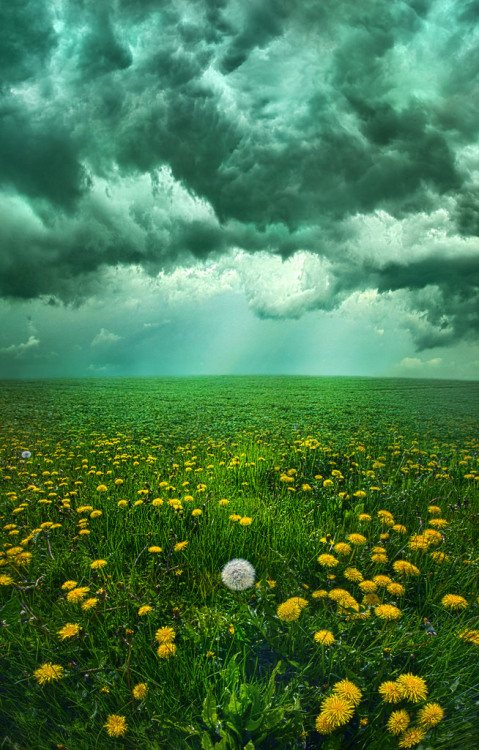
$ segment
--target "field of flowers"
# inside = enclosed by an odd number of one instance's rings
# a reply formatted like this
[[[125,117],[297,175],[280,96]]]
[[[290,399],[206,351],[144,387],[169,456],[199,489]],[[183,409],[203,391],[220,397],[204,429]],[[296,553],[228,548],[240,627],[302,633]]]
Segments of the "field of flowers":
[[[240,378],[155,378],[2,382],[0,392],[0,747],[18,750],[83,750],[125,747],[158,750],[366,749],[471,750],[479,745],[479,383],[406,380],[244,377]]]

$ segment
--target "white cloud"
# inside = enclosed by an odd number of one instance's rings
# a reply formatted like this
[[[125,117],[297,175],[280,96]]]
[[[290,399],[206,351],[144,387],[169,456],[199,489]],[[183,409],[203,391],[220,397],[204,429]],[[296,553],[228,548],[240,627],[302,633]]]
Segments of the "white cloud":
[[[29,350],[38,346],[41,341],[33,335],[30,335],[29,339],[26,342],[17,344],[18,345],[13,344],[8,347],[0,348],[0,353],[5,354],[10,354],[16,357],[20,357],[26,353]]]
[[[101,328],[100,332],[95,336],[91,342],[91,347],[96,346],[109,345],[118,341],[123,337],[111,332],[104,328]]]

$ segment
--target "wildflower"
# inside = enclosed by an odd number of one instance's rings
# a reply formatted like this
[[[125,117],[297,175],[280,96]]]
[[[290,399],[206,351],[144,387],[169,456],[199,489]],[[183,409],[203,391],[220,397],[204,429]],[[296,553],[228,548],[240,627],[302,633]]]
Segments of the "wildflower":
[[[334,730],[334,726],[328,721],[324,715],[321,714],[316,717],[315,723],[316,731],[321,734],[329,734]]]
[[[373,581],[379,586],[385,588],[388,584],[392,582],[391,578],[388,577],[390,576],[382,575],[377,575],[373,577]]]
[[[442,605],[446,608],[456,611],[464,609],[469,606],[467,600],[463,597],[459,595],[450,594],[446,594],[441,600]]]
[[[125,717],[113,714],[108,716],[107,721],[104,725],[110,737],[122,737],[127,732],[128,726]]]
[[[366,496],[366,492],[360,490],[353,493],[353,496],[359,499],[364,499]]]
[[[68,594],[66,598],[68,602],[72,603],[76,603],[82,600],[91,589],[88,587],[80,587],[72,589]]]
[[[395,596],[403,596],[405,593],[405,587],[398,583],[392,582],[387,585],[387,591],[391,594]]]
[[[192,517],[197,517],[201,515],[203,511],[200,509],[194,509],[192,512]]]
[[[327,554],[321,554],[317,560],[319,564],[323,566],[328,568],[335,567],[339,562],[333,555]]]
[[[442,542],[442,537],[441,533],[433,529],[425,529],[424,536],[429,544],[437,545]]]
[[[0,576],[0,585],[6,586],[14,584],[14,580],[11,576],[4,574]]]
[[[428,508],[428,512],[432,515],[441,515],[442,511],[440,507],[439,506],[431,505]]]
[[[333,480],[329,479],[327,479],[323,481],[323,487],[328,488],[328,487],[332,487],[334,484]]]
[[[122,485],[124,480],[120,478],[116,478],[114,483],[115,483],[116,486]]]
[[[101,484],[97,486],[97,492],[101,492],[100,493],[108,491],[107,490],[107,486],[103,484]]]
[[[354,683],[347,679],[345,679],[336,683],[333,688],[333,693],[344,699],[349,701],[355,706],[359,705],[362,695],[361,691]]]
[[[444,717],[444,711],[438,703],[428,703],[420,709],[418,713],[418,723],[423,725],[427,730],[437,725]]]
[[[324,699],[321,705],[321,713],[332,727],[337,727],[347,723],[353,715],[354,711],[354,706],[352,702],[334,694]]]
[[[377,564],[385,564],[389,561],[387,555],[383,554],[373,554],[371,557],[372,562],[376,563]]]
[[[277,613],[278,618],[286,622],[291,622],[299,619],[302,609],[309,604],[306,600],[299,597],[294,597],[285,601],[285,602],[278,606]]]
[[[88,535],[90,534],[90,530],[88,529],[81,529],[83,530],[79,531],[79,535]]]
[[[431,526],[434,528],[443,528],[450,524],[447,520],[439,518],[435,518],[437,519],[430,519],[429,522],[429,526]]]
[[[344,577],[348,580],[359,583],[364,580],[362,573],[358,569],[354,568],[347,568],[344,572]]]
[[[397,678],[396,682],[401,698],[405,698],[413,702],[418,702],[426,698],[428,691],[425,680],[422,678],[411,673],[406,673],[408,674],[401,675]]]
[[[95,518],[99,517],[102,515],[102,511],[100,510],[95,510],[90,513],[90,518],[94,519]]]
[[[68,580],[62,584],[61,588],[64,590],[70,591],[70,590],[75,588],[77,585],[77,581],[72,580]]]
[[[412,727],[404,732],[399,738],[398,746],[401,748],[409,748],[415,745],[419,744],[426,735],[426,731],[420,728]]]
[[[352,543],[359,546],[365,545],[367,541],[367,538],[361,534],[355,533],[353,533],[348,535],[348,540]]]
[[[394,525],[394,520],[393,516],[389,511],[385,510],[379,510],[377,514],[380,519],[385,523],[390,526]]]
[[[466,630],[459,634],[460,638],[467,641],[479,646],[479,630]]]
[[[392,703],[392,704],[400,702],[402,696],[396,683],[392,681],[386,681],[380,684],[378,691],[382,697],[382,700],[387,703]]]
[[[352,549],[351,545],[348,544],[343,542],[339,542],[341,543],[337,543],[334,547],[334,550],[337,554],[345,556],[347,556],[351,553]]]
[[[334,636],[330,631],[326,630],[320,630],[314,633],[314,638],[315,642],[320,644],[324,646],[328,646],[333,644],[336,640]]]
[[[76,636],[83,628],[77,624],[72,623],[68,623],[60,629],[57,634],[62,641],[69,638]]]
[[[225,505],[229,504],[229,500],[227,499],[221,499],[218,503],[219,506],[222,507],[227,506]]]
[[[434,551],[430,553],[429,553],[431,558],[433,558],[436,562],[440,563],[447,562],[445,563],[450,562],[450,557],[446,554],[443,552],[438,551]]]
[[[373,593],[377,591],[377,584],[372,580],[365,580],[359,583],[359,588],[365,593]]]
[[[387,723],[387,731],[391,734],[396,735],[400,734],[405,731],[408,726],[410,722],[410,717],[406,710],[402,709],[393,712],[390,717]]]
[[[154,507],[161,507],[164,503],[163,499],[159,498],[155,498],[154,500],[153,498],[152,505]]]
[[[419,569],[414,565],[407,561],[403,560],[398,560],[393,563],[393,568],[395,572],[404,575],[412,575],[416,576],[420,575]]]
[[[157,653],[158,657],[164,659],[168,659],[172,656],[176,655],[177,649],[176,644],[169,642],[167,643],[162,643],[158,648]]]
[[[148,548],[148,551],[153,554],[157,554],[162,552],[162,548],[154,545]]]
[[[364,605],[367,605],[376,606],[381,604],[381,600],[376,594],[372,593],[368,593],[363,596],[362,601]]]
[[[119,500],[117,504],[118,507],[123,508],[127,507],[127,503],[128,504],[126,500]]]
[[[41,685],[52,681],[61,679],[64,675],[64,668],[60,665],[52,664],[51,662],[47,662],[42,665],[34,672],[34,676],[37,682]]]
[[[252,522],[252,518],[248,517],[245,516],[240,519],[239,524],[243,526],[250,526]]]
[[[407,529],[404,525],[398,524],[394,524],[392,528],[395,531],[398,533],[403,534],[407,533]]]
[[[98,559],[100,560],[96,560],[91,563],[90,568],[94,570],[96,569],[100,569],[107,565],[107,561],[102,559]]]
[[[188,541],[184,541],[176,544],[175,543],[174,550],[176,552],[185,549],[188,544]]]
[[[369,514],[365,513],[361,513],[360,515],[359,513],[358,520],[361,522],[370,522],[372,521],[372,517]]]
[[[145,615],[153,609],[151,606],[147,605],[142,605],[138,610],[138,615],[141,616]]]
[[[312,598],[319,599],[327,598],[329,593],[325,590],[316,590],[311,593]]]
[[[148,685],[145,683],[137,683],[139,684],[135,685],[132,691],[134,699],[141,700],[145,698],[148,692]]]
[[[385,605],[380,605],[375,608],[375,614],[382,619],[389,621],[394,621],[400,619],[402,615],[401,611],[397,607],[387,604],[383,604]]]
[[[241,516],[237,514],[233,514],[229,516],[229,519],[234,522],[236,522],[240,520]]]
[[[98,603],[98,598],[87,598],[81,605],[81,609],[85,611],[87,611],[95,607]]]
[[[221,578],[225,586],[232,590],[238,591],[247,589],[254,585],[255,579],[255,569],[248,561],[240,558],[236,558],[226,563],[221,572]]]
[[[410,537],[408,544],[409,548],[415,551],[426,551],[429,546],[429,542],[426,536],[422,535],[415,534]]]
[[[157,630],[155,634],[155,638],[159,644],[167,644],[171,643],[175,640],[176,634],[173,628],[165,626]]]

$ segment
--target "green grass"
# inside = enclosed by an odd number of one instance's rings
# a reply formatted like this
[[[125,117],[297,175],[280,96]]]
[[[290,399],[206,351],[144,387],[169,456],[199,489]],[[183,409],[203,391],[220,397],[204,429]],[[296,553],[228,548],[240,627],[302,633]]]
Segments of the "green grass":
[[[3,382],[0,393],[0,564],[0,721],[1,747],[23,750],[113,748],[182,749],[353,748],[375,750],[408,746],[407,736],[390,734],[387,724],[392,712],[405,708],[416,727],[423,705],[439,703],[445,716],[414,748],[445,750],[473,749],[479,744],[477,702],[479,639],[478,541],[479,507],[479,383],[339,378],[235,378],[156,378]],[[315,730],[321,704],[345,678],[362,691],[351,719],[324,735]],[[382,701],[378,686],[408,672],[426,681],[428,698],[391,704]],[[221,568],[233,558],[246,558],[256,570],[256,586],[231,592],[221,581]],[[404,592],[380,585],[370,600],[346,572],[354,566],[368,581],[381,574],[404,586]],[[155,634],[162,626],[174,629],[176,653],[160,659]],[[278,605],[298,596],[306,602],[294,621],[279,618]],[[34,673],[46,663],[62,666],[61,678],[39,683]],[[120,737],[110,737],[105,726],[110,715],[124,716],[128,728]],[[70,579],[89,590],[75,604],[61,586]],[[333,549],[353,533],[367,539],[344,555]],[[395,621],[382,620],[375,607],[393,603],[402,615]],[[448,593],[463,597],[468,606],[454,611],[441,602]],[[403,576],[393,568],[398,559],[412,562],[420,574]],[[69,622],[81,626],[78,635],[61,640],[57,632]],[[336,642],[322,647],[313,637],[318,630],[330,630]],[[436,517],[446,520],[425,543],[424,534]],[[321,554],[332,554],[339,562],[330,569],[317,562]],[[137,684],[149,686],[145,699],[134,698]],[[397,529],[377,515],[388,510]],[[337,588],[350,594],[340,607]],[[106,560],[103,568],[91,569],[94,560]],[[428,634],[424,620],[430,622],[437,635]]]

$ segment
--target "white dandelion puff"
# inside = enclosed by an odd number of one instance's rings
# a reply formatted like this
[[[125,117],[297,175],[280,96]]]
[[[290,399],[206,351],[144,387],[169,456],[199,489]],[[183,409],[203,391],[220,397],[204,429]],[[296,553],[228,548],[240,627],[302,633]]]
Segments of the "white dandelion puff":
[[[229,589],[237,591],[245,590],[253,586],[255,581],[255,568],[246,560],[238,558],[230,561],[223,567],[221,574],[221,578],[223,582]]]
[[[32,455],[30,451],[26,450],[21,453],[21,457],[26,460],[27,458],[28,460],[31,456]]]

